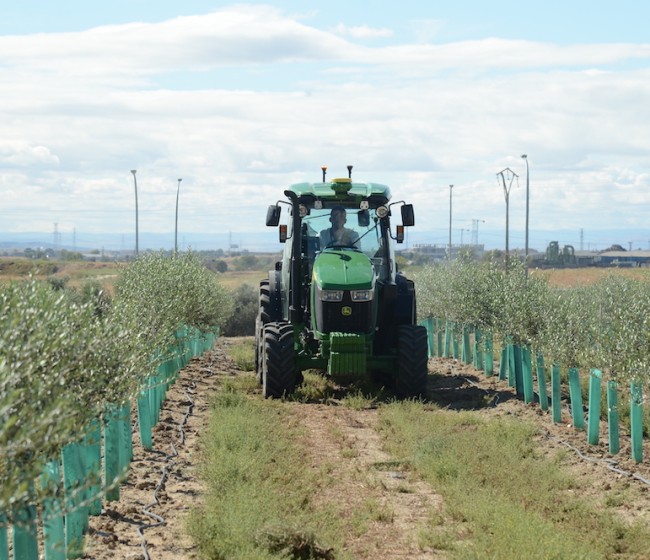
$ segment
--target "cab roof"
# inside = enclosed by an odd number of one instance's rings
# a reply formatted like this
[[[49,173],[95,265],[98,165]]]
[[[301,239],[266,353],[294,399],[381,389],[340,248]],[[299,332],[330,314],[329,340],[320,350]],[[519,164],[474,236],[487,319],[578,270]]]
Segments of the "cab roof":
[[[306,196],[313,196],[320,199],[342,200],[347,198],[358,199],[383,199],[386,203],[391,197],[391,193],[389,187],[383,184],[373,183],[353,182],[349,179],[334,179],[328,182],[310,183],[299,183],[290,186],[288,190],[293,192],[299,197]]]

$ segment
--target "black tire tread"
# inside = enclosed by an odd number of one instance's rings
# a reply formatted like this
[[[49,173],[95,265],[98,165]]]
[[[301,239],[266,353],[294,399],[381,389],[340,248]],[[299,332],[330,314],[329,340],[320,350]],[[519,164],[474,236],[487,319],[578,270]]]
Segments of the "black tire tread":
[[[282,322],[271,322],[264,327],[263,386],[263,396],[277,398],[290,394],[295,390],[297,379],[297,372],[295,364],[293,327],[290,323]]]
[[[271,303],[270,300],[270,281],[266,279],[260,282],[258,305],[258,314],[256,318],[255,329],[255,360],[256,372],[259,383],[262,384],[263,346],[263,333],[264,325],[271,321],[270,312]]]
[[[428,374],[428,344],[426,327],[418,325],[401,325],[398,330],[398,369],[395,384],[396,395],[400,398],[420,397],[425,394]]]

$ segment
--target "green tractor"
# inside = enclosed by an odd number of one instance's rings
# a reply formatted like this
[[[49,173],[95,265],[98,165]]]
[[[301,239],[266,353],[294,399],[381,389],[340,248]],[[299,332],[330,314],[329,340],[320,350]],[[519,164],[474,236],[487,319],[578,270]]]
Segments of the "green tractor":
[[[388,187],[380,184],[353,182],[351,176],[352,166],[348,166],[348,177],[326,181],[326,167],[322,183],[302,183],[293,185],[283,193],[289,201],[280,201],[268,208],[266,226],[279,227],[280,242],[285,243],[282,259],[260,284],[258,316],[256,322],[256,369],[265,397],[279,397],[292,393],[303,380],[302,371],[309,369],[323,370],[330,376],[352,378],[369,375],[391,386],[398,397],[417,397],[425,392],[427,379],[428,341],[426,329],[416,324],[416,300],[414,283],[397,271],[393,242],[403,243],[405,227],[414,225],[413,206],[402,201],[390,203],[391,194]],[[396,205],[400,206],[402,223],[391,229],[390,219]],[[282,206],[288,209],[286,223],[280,224]]]

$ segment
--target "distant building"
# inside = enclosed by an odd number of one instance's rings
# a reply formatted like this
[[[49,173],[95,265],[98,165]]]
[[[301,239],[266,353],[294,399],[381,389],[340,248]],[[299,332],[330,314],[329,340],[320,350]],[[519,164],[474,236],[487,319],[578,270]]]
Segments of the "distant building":
[[[650,266],[650,251],[635,250],[637,251],[606,251],[599,254],[596,258],[594,264],[601,266],[637,267],[646,267]]]
[[[451,245],[451,255],[449,255],[449,244],[417,244],[412,247],[413,252],[428,256],[434,262],[446,260],[449,258],[454,259],[458,257],[459,253],[466,251],[472,251],[476,259],[481,260],[485,251],[484,245],[465,244],[461,245]]]

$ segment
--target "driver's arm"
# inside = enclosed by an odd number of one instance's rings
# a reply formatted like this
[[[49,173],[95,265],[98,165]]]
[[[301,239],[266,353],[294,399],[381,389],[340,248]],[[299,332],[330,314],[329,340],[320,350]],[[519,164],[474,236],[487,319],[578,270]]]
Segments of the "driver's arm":
[[[330,239],[330,234],[329,229],[325,229],[320,232],[319,236],[320,240],[320,245],[321,249],[322,249],[326,248],[329,243]]]
[[[356,247],[354,248],[360,249],[359,237],[359,233],[357,231],[353,230],[349,230],[349,233],[350,245]]]

